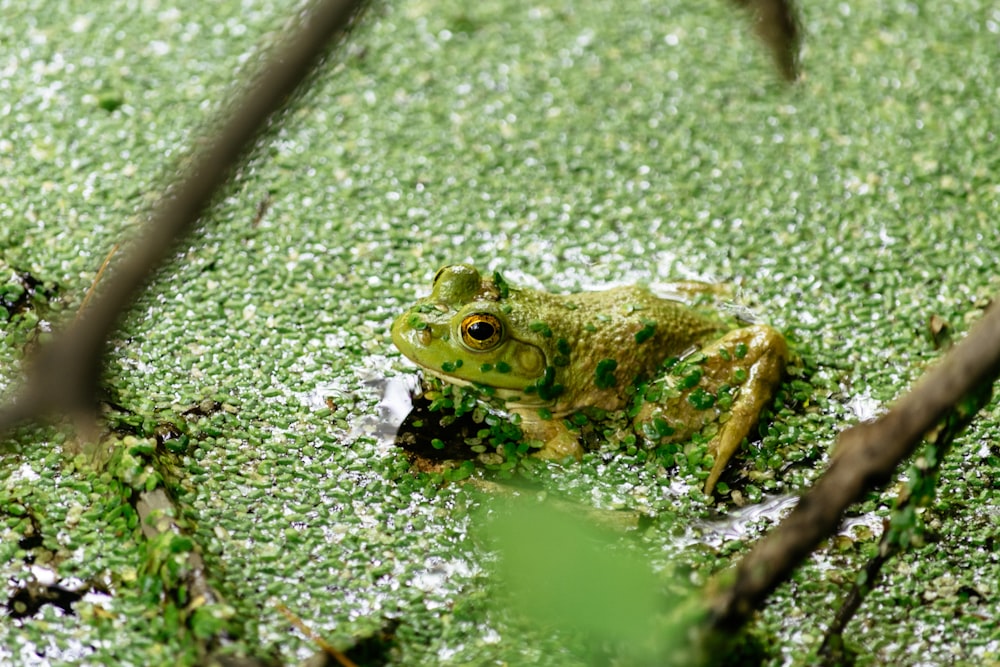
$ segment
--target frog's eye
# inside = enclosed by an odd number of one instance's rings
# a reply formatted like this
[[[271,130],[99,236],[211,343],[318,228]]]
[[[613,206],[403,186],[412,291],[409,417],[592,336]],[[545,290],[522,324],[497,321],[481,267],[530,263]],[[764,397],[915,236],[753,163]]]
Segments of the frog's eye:
[[[461,323],[461,332],[462,342],[472,350],[488,350],[494,348],[501,342],[503,334],[503,327],[501,321],[494,315],[487,313],[477,313],[466,316]]]

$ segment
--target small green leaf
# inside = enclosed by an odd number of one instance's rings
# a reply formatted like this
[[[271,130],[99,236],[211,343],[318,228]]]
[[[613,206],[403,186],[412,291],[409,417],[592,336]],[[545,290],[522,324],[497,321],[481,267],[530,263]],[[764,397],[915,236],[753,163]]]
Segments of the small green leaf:
[[[543,337],[548,338],[552,337],[553,333],[550,327],[545,322],[539,321],[534,321],[529,324],[529,330],[541,334]]]
[[[595,386],[602,389],[614,387],[617,383],[614,373],[618,365],[616,360],[611,358],[599,361],[595,369]]]
[[[656,330],[656,323],[651,321],[647,321],[642,329],[636,332],[634,336],[636,343],[641,344],[652,338]]]
[[[699,410],[705,410],[711,408],[715,403],[715,396],[701,388],[696,388],[687,398],[688,402],[694,407]]]

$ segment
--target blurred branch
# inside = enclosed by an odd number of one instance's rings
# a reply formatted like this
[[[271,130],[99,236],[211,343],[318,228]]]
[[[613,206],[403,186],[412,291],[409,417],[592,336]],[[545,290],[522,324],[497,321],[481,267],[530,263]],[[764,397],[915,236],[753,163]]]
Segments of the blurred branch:
[[[885,522],[877,553],[866,564],[862,574],[857,577],[849,593],[836,613],[819,650],[824,665],[841,665],[849,661],[843,639],[844,631],[865,599],[878,584],[883,566],[899,553],[912,546],[923,544],[925,528],[917,508],[931,506],[940,478],[940,468],[955,439],[972,421],[977,413],[988,404],[992,396],[992,382],[979,386],[957,403],[927,439],[927,444],[910,468],[906,484],[900,492],[893,507],[891,520]]]
[[[271,117],[283,108],[328,50],[335,38],[343,34],[366,0],[320,0],[303,12],[296,28],[290,31],[259,73],[230,106],[230,110],[216,126],[219,130],[199,140],[191,161],[154,207],[142,234],[111,269],[108,278],[97,289],[95,297],[82,308],[77,319],[40,350],[29,367],[26,383],[9,404],[0,407],[0,436],[17,424],[52,414],[79,416],[93,413],[96,384],[102,364],[105,344],[121,317],[185,233],[189,233],[221,187],[227,182],[234,167],[247,154]]]
[[[800,77],[799,60],[799,52],[801,44],[801,28],[797,10],[794,0],[731,0],[737,5],[746,9],[753,15],[754,29],[758,37],[770,50],[775,63],[784,79],[789,82],[795,82]]]
[[[733,583],[716,592],[710,602],[711,622],[716,630],[731,631],[740,627],[778,585],[790,577],[795,568],[823,540],[835,532],[847,507],[889,480],[900,462],[910,455],[925,436],[972,393],[989,387],[1000,373],[1000,304],[994,302],[964,340],[955,346],[940,362],[925,373],[911,392],[899,399],[889,412],[873,422],[859,424],[841,433],[830,467],[803,497],[790,515],[748,553],[738,565]]]

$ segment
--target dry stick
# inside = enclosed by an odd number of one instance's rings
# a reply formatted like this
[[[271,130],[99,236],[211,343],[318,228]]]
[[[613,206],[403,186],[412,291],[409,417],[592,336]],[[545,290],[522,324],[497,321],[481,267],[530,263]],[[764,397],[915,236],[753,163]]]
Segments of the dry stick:
[[[86,309],[49,345],[42,348],[29,370],[27,383],[11,403],[0,408],[0,436],[18,423],[40,418],[50,412],[73,416],[93,412],[96,383],[102,362],[105,343],[125,311],[154,272],[162,264],[183,234],[189,232],[273,115],[283,107],[325,53],[336,35],[342,34],[366,0],[322,0],[302,14],[304,18],[233,105],[217,132],[202,140],[203,145],[178,180],[156,204],[143,233],[124,258],[112,268],[109,277]]]
[[[970,425],[976,415],[989,401],[992,395],[989,385],[965,395],[926,439],[926,445],[912,467],[909,482],[900,492],[893,507],[894,520],[916,507],[929,505],[939,484],[941,466],[957,436]],[[871,591],[878,585],[882,568],[887,562],[914,542],[915,538],[921,539],[924,531],[923,523],[914,515],[913,523],[896,525],[887,520],[884,524],[877,554],[868,561],[864,568],[864,576],[856,579],[829,626],[819,650],[823,665],[839,665],[845,662],[843,634],[846,627]]]
[[[939,363],[926,372],[911,392],[902,397],[890,411],[874,422],[860,424],[841,433],[832,463],[828,469],[802,498],[791,514],[759,543],[739,564],[732,585],[717,592],[710,601],[712,627],[730,632],[740,627],[754,610],[760,607],[771,591],[790,576],[799,563],[823,540],[837,529],[844,511],[867,491],[886,482],[900,462],[911,454],[924,435],[941,420],[952,407],[978,385],[992,383],[1000,372],[1000,305],[995,301],[967,336]]]
[[[85,294],[76,316],[77,320],[87,309],[87,307],[104,275],[121,246],[121,243],[115,243],[105,258],[91,283],[91,286]]]
[[[161,534],[168,532],[183,536],[191,533],[181,525],[176,517],[181,515],[180,509],[171,499],[163,487],[141,492],[136,503],[136,510],[144,537],[148,540],[153,540]],[[187,567],[182,579],[190,605],[213,604],[219,602],[219,595],[209,584],[203,557],[199,549],[193,549],[187,552],[186,561]]]
[[[343,667],[357,667],[356,663],[335,647],[325,641],[325,639],[314,631],[300,618],[296,615],[281,602],[276,602],[275,605],[279,612],[283,614],[289,622],[309,639],[318,645],[324,653],[328,655],[338,662]]]
[[[802,39],[800,22],[796,5],[794,0],[731,0],[737,5],[747,9],[753,14],[754,29],[759,39],[771,50],[774,61],[784,79],[788,82],[793,83],[798,80],[800,75],[799,62],[799,53]]]

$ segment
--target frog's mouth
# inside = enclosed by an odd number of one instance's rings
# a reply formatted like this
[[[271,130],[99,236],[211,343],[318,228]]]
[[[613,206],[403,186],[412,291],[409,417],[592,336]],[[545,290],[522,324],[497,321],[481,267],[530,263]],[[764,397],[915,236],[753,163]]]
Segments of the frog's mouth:
[[[537,395],[525,392],[525,383],[521,383],[519,389],[510,389],[486,385],[482,382],[468,380],[453,374],[449,374],[434,370],[428,367],[423,367],[423,372],[445,383],[475,389],[483,394],[479,399],[505,411],[533,410],[544,407],[552,407],[552,401],[545,401]],[[561,418],[570,412],[569,410],[553,410],[551,413],[553,418]]]

